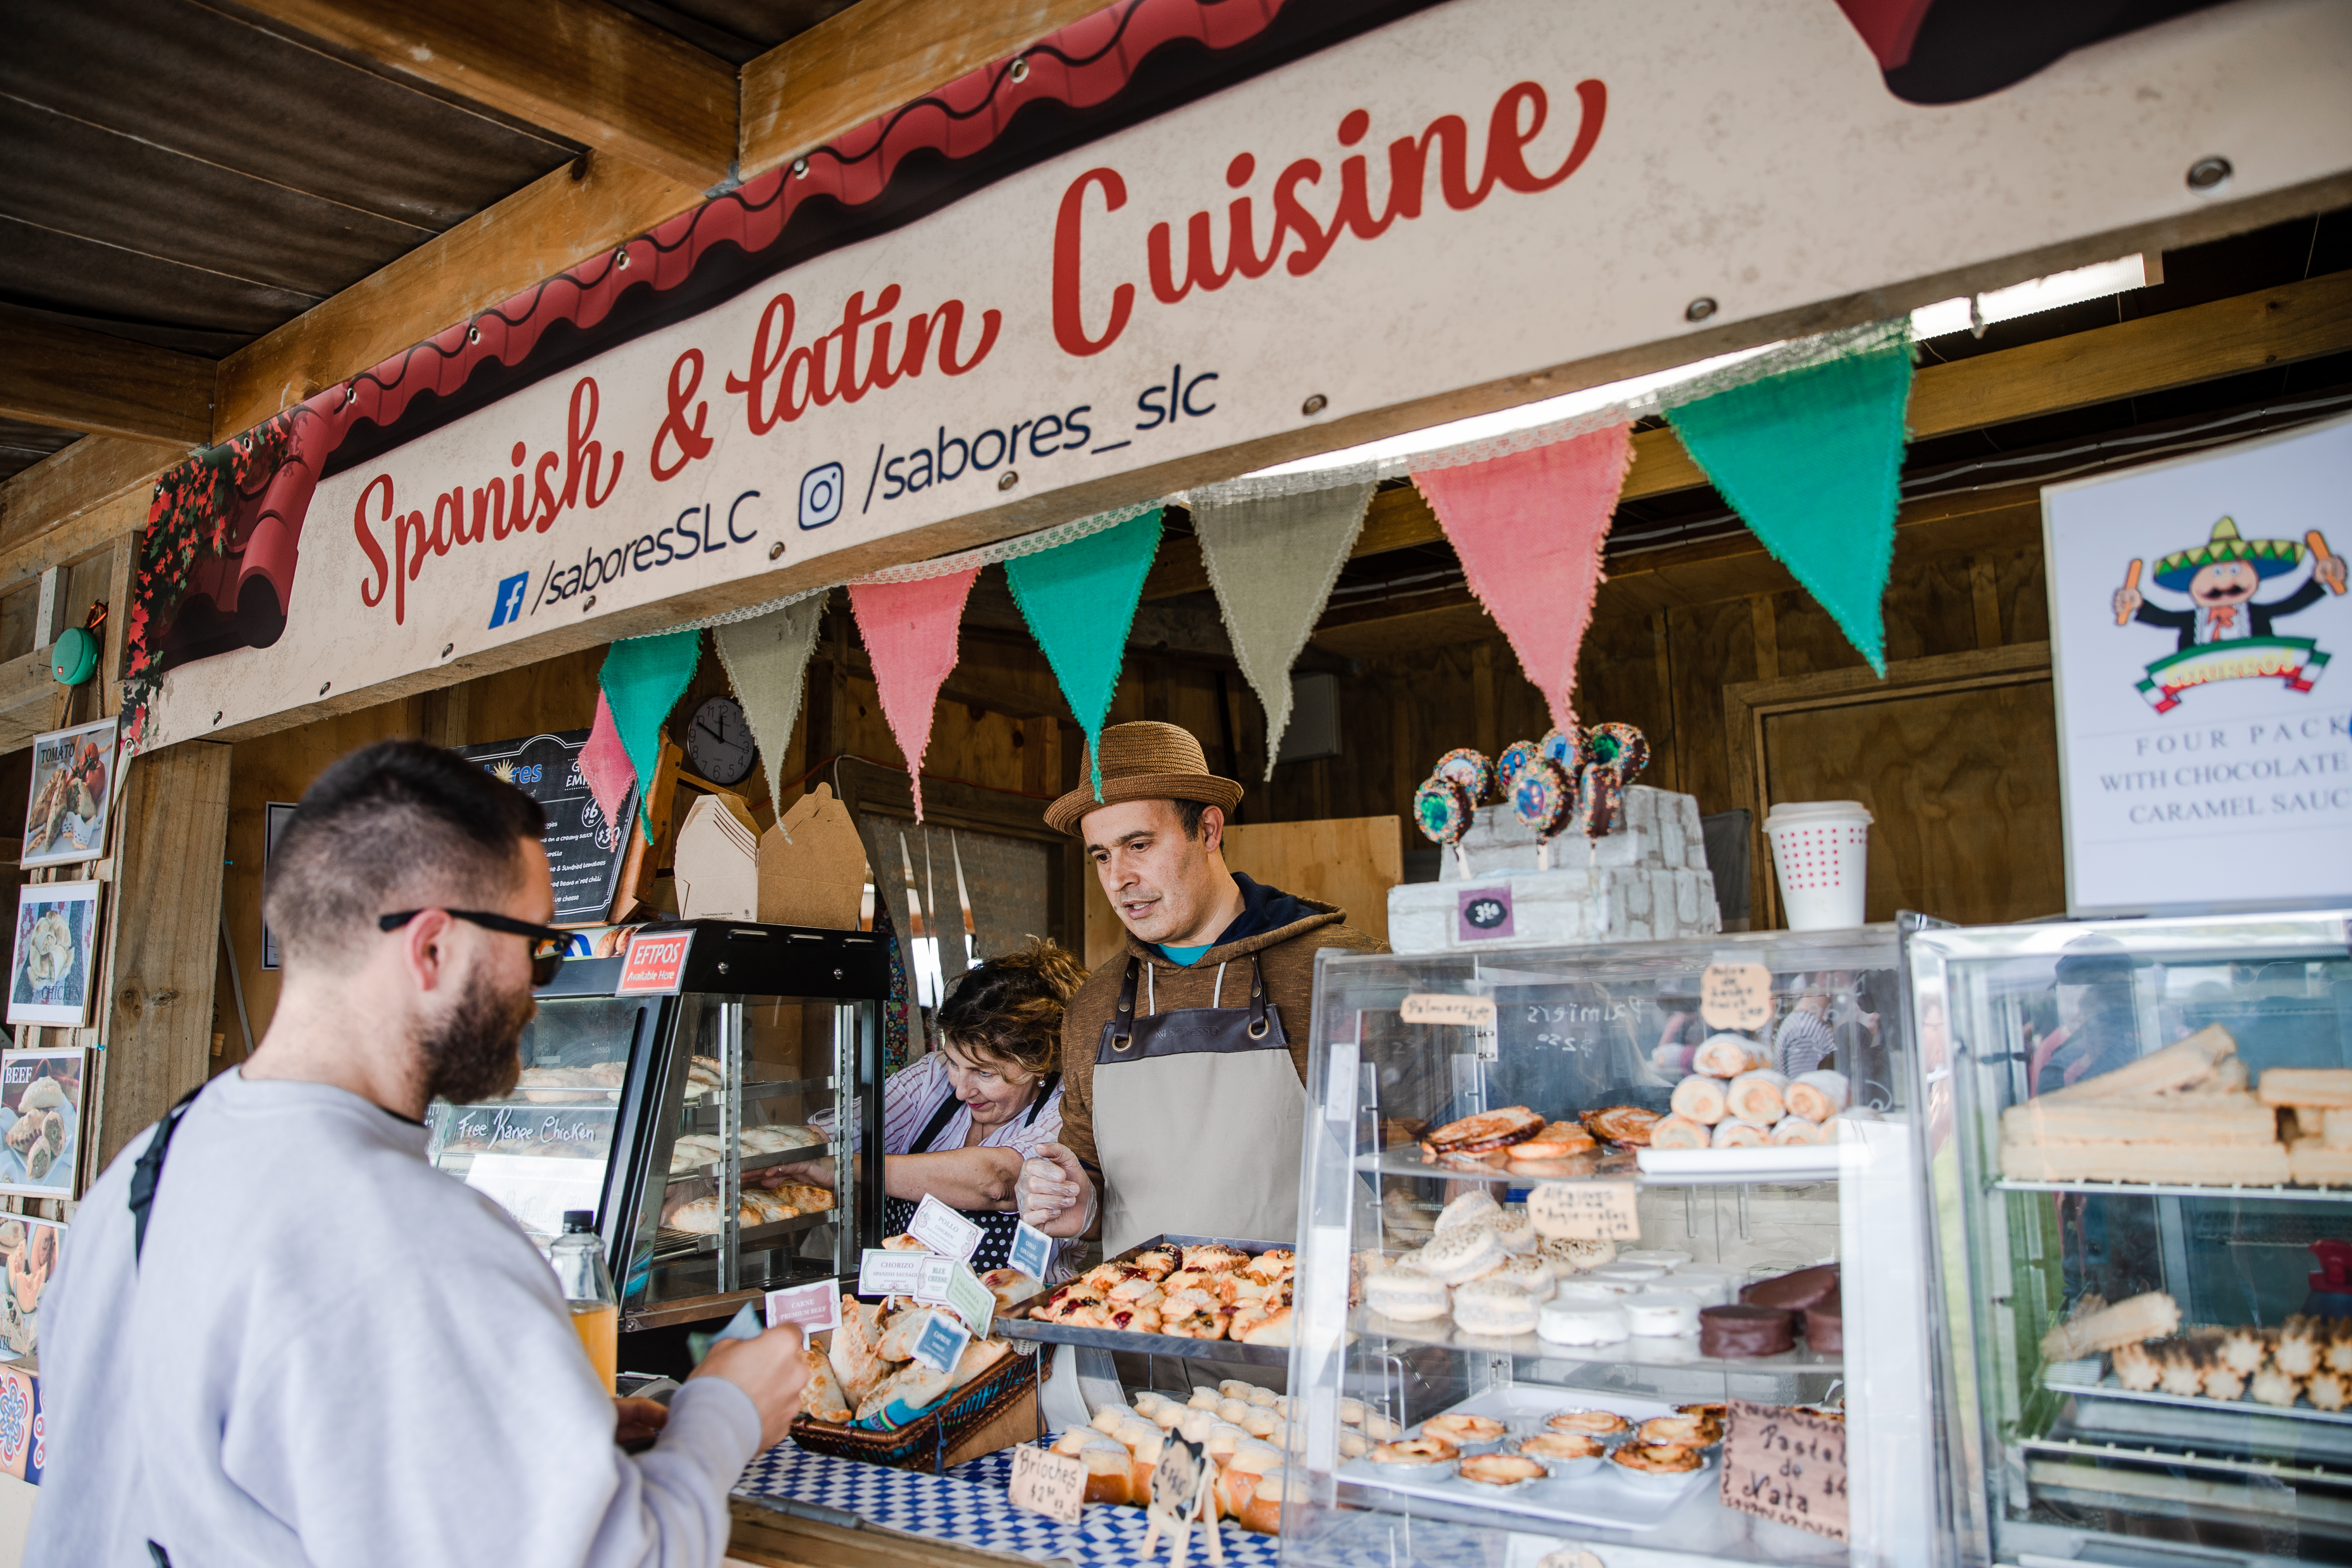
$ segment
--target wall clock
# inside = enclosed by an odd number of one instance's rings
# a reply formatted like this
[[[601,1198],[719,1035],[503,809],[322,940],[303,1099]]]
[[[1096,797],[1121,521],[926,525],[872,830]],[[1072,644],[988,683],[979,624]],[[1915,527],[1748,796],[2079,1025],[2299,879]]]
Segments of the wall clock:
[[[738,701],[728,696],[714,696],[698,708],[688,728],[687,749],[694,772],[715,784],[733,785],[750,775],[757,759],[757,747]]]

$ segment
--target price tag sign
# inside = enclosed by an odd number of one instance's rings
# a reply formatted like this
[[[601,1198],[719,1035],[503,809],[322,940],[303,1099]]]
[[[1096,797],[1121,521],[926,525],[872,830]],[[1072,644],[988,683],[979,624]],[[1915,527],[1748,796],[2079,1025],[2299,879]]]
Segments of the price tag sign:
[[[765,1300],[766,1325],[772,1328],[786,1323],[798,1324],[805,1336],[840,1328],[840,1297],[837,1279],[827,1279],[803,1286],[768,1291]]]
[[[1635,1184],[1629,1181],[1547,1182],[1530,1190],[1526,1210],[1536,1230],[1546,1237],[1567,1239],[1638,1240]]]
[[[982,1228],[931,1194],[925,1194],[907,1229],[908,1235],[936,1254],[967,1262],[982,1239]]]
[[[1409,994],[1403,1000],[1401,1010],[1402,1021],[1410,1024],[1434,1024],[1492,1027],[1496,1023],[1497,1010],[1494,997],[1441,994]]]
[[[1042,1284],[1051,1265],[1055,1247],[1055,1239],[1024,1222],[1019,1222],[1008,1253],[1008,1265]]]
[[[863,1250],[856,1294],[862,1297],[899,1295],[914,1296],[920,1283],[922,1267],[931,1255],[917,1251],[875,1248]]]
[[[1170,1432],[1150,1479],[1151,1504],[1162,1511],[1181,1516],[1190,1511],[1197,1492],[1203,1458],[1203,1447]]]
[[[1728,1402],[1720,1498],[1726,1506],[1843,1542],[1848,1540],[1849,1514],[1844,1423],[1806,1411],[1733,1400]]]
[[[916,1340],[911,1357],[938,1373],[950,1372],[973,1337],[952,1318],[943,1313],[932,1312]]]
[[[1511,889],[1507,886],[1472,889],[1458,894],[1456,941],[1468,942],[1508,938],[1514,934],[1514,915]]]
[[[1711,1029],[1753,1031],[1769,1022],[1773,1010],[1770,971],[1762,964],[1751,963],[1717,963],[1709,964],[1702,973],[1700,1008],[1702,1019]]]
[[[1035,1511],[1066,1524],[1080,1523],[1087,1479],[1087,1468],[1080,1459],[1030,1444],[1014,1447],[1008,1494],[1014,1506]]]

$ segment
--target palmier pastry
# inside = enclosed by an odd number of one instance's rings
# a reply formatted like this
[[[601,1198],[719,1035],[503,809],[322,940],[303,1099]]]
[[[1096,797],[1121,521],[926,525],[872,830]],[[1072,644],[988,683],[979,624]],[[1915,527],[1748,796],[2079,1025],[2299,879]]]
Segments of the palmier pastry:
[[[1666,1476],[1690,1473],[1701,1468],[1705,1461],[1698,1449],[1686,1446],[1668,1444],[1631,1443],[1619,1447],[1611,1456],[1612,1461],[1627,1469],[1641,1474]]]
[[[1423,1424],[1423,1436],[1435,1436],[1457,1445],[1490,1442],[1499,1438],[1507,1429],[1503,1422],[1488,1416],[1456,1412],[1433,1416]]]
[[[1453,1444],[1438,1437],[1423,1437],[1380,1443],[1372,1448],[1370,1457],[1374,1462],[1413,1465],[1439,1463],[1456,1459],[1459,1451]]]
[[[1584,1112],[1580,1120],[1595,1138],[1631,1146],[1648,1146],[1651,1130],[1661,1118],[1658,1113],[1635,1106],[1619,1105]]]
[[[1549,1473],[1538,1460],[1513,1454],[1484,1454],[1465,1458],[1460,1462],[1457,1472],[1464,1479],[1493,1486],[1505,1487],[1544,1477]]]
[[[1570,1434],[1612,1435],[1625,1431],[1630,1424],[1625,1417],[1614,1412],[1596,1409],[1562,1411],[1549,1417],[1545,1424],[1552,1431]]]
[[[1424,1136],[1421,1144],[1424,1156],[1433,1159],[1442,1154],[1467,1154],[1507,1148],[1528,1141],[1545,1127],[1547,1120],[1526,1106],[1514,1106],[1474,1114],[1447,1124]]]

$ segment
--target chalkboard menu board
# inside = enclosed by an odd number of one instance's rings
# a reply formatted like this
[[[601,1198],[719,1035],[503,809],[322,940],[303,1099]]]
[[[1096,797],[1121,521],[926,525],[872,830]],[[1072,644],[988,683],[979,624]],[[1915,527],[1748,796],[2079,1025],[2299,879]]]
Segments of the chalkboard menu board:
[[[458,754],[480,763],[489,772],[523,790],[542,806],[549,821],[542,841],[550,863],[555,899],[554,924],[599,923],[607,918],[627,846],[625,831],[635,812],[636,790],[631,787],[617,824],[606,818],[579,771],[578,759],[592,731],[582,730],[456,749]]]

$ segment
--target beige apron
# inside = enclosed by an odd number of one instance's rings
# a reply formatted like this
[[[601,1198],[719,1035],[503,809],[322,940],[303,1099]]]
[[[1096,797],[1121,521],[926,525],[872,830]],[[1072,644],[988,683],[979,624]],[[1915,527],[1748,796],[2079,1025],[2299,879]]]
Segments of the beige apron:
[[[1129,956],[1117,1012],[1102,1031],[1092,1082],[1094,1134],[1107,1188],[1103,1220],[1105,1255],[1114,1255],[1164,1233],[1293,1244],[1297,1228],[1306,1100],[1278,1010],[1267,1000],[1257,956],[1251,954],[1248,1006],[1181,1009],[1138,1017],[1135,1009],[1141,960]]]

